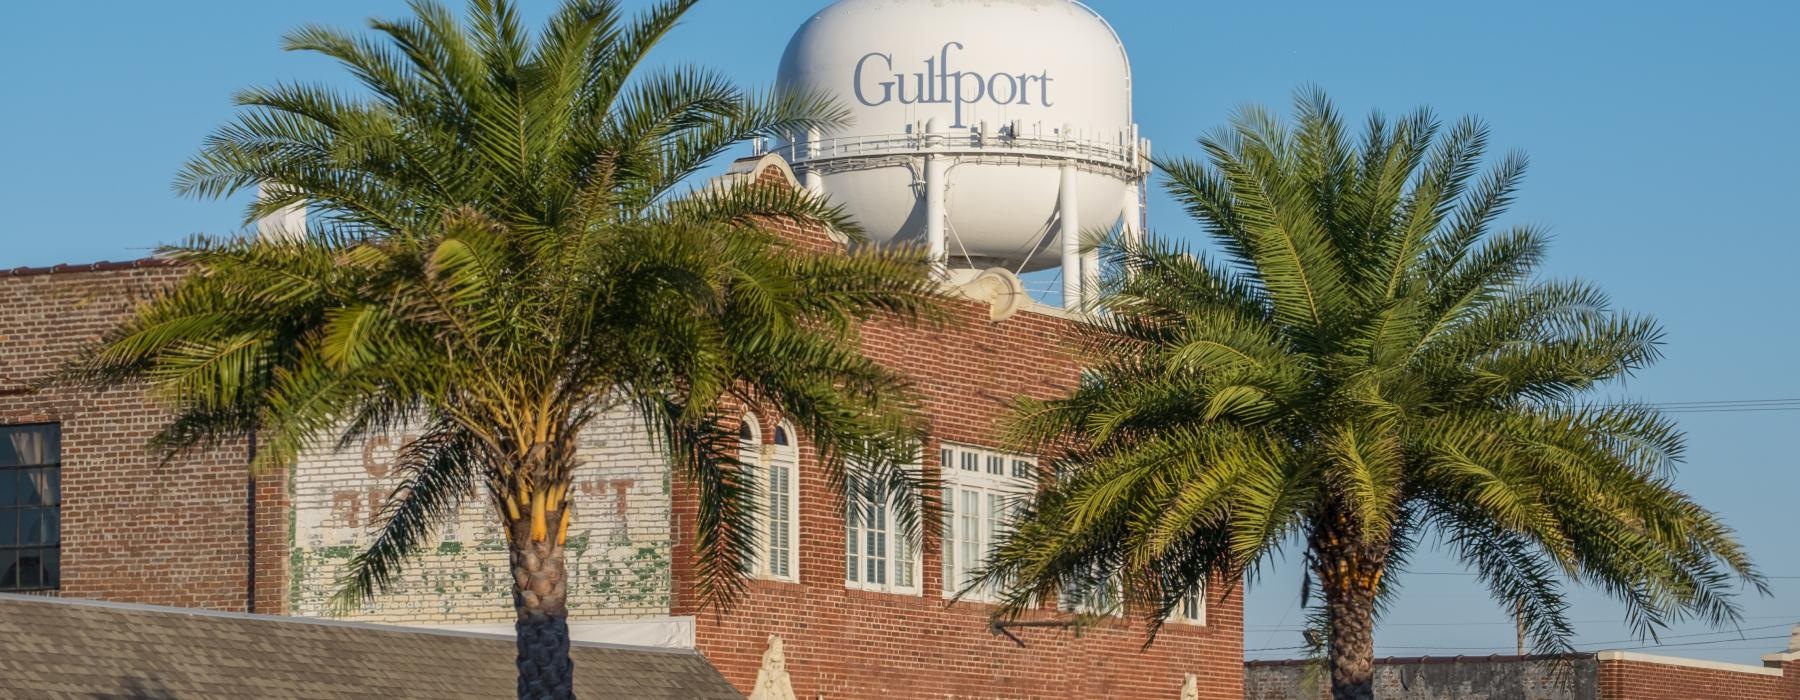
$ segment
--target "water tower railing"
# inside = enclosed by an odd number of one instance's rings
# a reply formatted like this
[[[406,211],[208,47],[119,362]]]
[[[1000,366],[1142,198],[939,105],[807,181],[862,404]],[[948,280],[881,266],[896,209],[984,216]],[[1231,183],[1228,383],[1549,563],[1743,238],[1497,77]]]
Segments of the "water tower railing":
[[[816,160],[930,152],[949,153],[999,153],[1026,154],[1085,160],[1135,170],[1142,166],[1134,161],[1135,151],[1129,145],[1101,141],[1038,136],[1017,137],[981,134],[970,132],[932,135],[939,140],[936,146],[928,145],[924,133],[901,133],[834,137],[805,142],[791,142],[768,149],[795,163]]]

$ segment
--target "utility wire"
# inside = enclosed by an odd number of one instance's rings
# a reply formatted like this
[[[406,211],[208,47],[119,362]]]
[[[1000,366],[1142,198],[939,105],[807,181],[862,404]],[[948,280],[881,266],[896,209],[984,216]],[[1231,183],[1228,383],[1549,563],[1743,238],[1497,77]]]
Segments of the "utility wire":
[[[1487,625],[1498,625],[1513,626],[1515,621],[1503,621],[1434,622],[1412,623],[1379,623],[1378,627],[1457,627]],[[1263,631],[1267,630],[1288,631],[1302,631],[1308,628],[1301,626],[1278,626],[1254,625],[1245,627],[1245,631]],[[1779,619],[1800,622],[1800,613],[1785,615],[1746,616],[1740,619],[1751,620]],[[1621,622],[1617,619],[1572,620],[1570,624],[1603,624]]]
[[[1730,637],[1721,639],[1666,643],[1645,644],[1629,647],[1616,647],[1600,649],[1589,649],[1582,653],[1590,653],[1600,651],[1617,651],[1675,647],[1699,646],[1731,642],[1752,641],[1762,641],[1788,639],[1788,634],[1753,637]],[[1512,647],[1463,647],[1407,645],[1379,645],[1380,649],[1415,651],[1461,652],[1489,652],[1512,651]],[[1244,652],[1287,651],[1307,649],[1307,645],[1245,649]],[[1613,644],[1615,642],[1592,642],[1579,645],[1590,647]],[[1761,649],[1761,647],[1747,647],[1744,649]],[[1715,646],[1714,650],[1724,650]]]
[[[1435,571],[1403,571],[1396,575],[1452,576],[1456,576],[1473,577],[1478,575],[1473,572]],[[1767,580],[1800,580],[1800,575],[1780,575],[1778,576],[1762,576]]]
[[[1625,401],[1617,401],[1593,404],[1594,408],[1641,407],[1657,409],[1661,412],[1671,414],[1695,413],[1744,412],[1775,412],[1800,411],[1800,398],[1784,398],[1782,399],[1747,399],[1727,400],[1643,402]]]

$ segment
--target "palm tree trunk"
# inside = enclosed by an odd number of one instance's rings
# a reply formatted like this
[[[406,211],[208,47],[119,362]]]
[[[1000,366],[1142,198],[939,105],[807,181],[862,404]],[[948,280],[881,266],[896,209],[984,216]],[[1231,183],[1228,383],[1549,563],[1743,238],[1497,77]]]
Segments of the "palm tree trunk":
[[[1371,700],[1373,696],[1374,647],[1373,634],[1374,592],[1350,590],[1347,595],[1334,595],[1327,590],[1325,605],[1330,619],[1328,663],[1331,676],[1332,700]]]
[[[1373,700],[1374,654],[1373,629],[1376,598],[1385,564],[1386,542],[1368,542],[1341,509],[1333,508],[1334,513],[1325,517],[1312,535],[1315,574],[1319,580],[1328,620],[1328,666],[1330,674],[1332,700]]]
[[[570,644],[566,605],[566,577],[563,548],[554,535],[537,541],[531,537],[530,518],[512,523],[511,552],[515,589],[518,695],[521,700],[565,700],[573,698],[573,665],[569,652]]]

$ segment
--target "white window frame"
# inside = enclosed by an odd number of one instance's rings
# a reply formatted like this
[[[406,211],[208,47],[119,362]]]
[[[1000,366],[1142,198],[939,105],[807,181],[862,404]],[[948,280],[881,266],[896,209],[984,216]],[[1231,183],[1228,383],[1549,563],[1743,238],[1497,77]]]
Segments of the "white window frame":
[[[1168,623],[1204,626],[1206,618],[1205,583],[1197,583],[1187,591],[1163,619]],[[1125,612],[1116,599],[1121,595],[1117,579],[1113,579],[1109,590],[1111,600],[1103,599],[1098,601],[1091,599],[1078,601],[1066,596],[1059,597],[1059,608],[1065,612],[1099,615],[1103,614],[1121,618]]]
[[[943,484],[944,521],[941,530],[943,563],[940,593],[946,598],[955,598],[964,586],[968,573],[987,559],[1014,509],[1036,491],[1037,457],[969,445],[944,442],[940,444],[940,478]],[[977,589],[962,595],[962,601],[993,602],[997,600],[997,590]]]
[[[1198,582],[1186,593],[1165,619],[1169,623],[1185,624],[1205,627],[1207,608],[1205,597],[1206,591],[1206,586],[1204,582]]]
[[[739,460],[749,468],[758,488],[758,521],[755,555],[747,564],[747,573],[754,578],[786,582],[798,582],[800,578],[799,535],[799,467],[797,434],[790,423],[782,421],[768,443],[763,442],[760,422],[754,414],[745,414],[742,424],[750,435],[744,437],[740,431]],[[785,507],[785,527],[777,528],[775,522],[777,506]],[[785,498],[777,499],[777,487],[785,483]],[[776,558],[774,549],[785,543],[784,556]],[[777,442],[785,435],[787,445]]]
[[[921,546],[897,526],[893,517],[894,502],[891,497],[877,507],[860,498],[862,491],[853,482],[845,488],[845,586],[850,589],[914,596],[922,595],[923,562]],[[875,578],[868,575],[869,567],[878,562],[867,552],[878,543],[884,552],[879,561],[881,575]],[[884,526],[879,533],[863,525],[871,515],[883,520]],[[910,583],[902,583],[899,564],[910,566]],[[903,469],[919,469],[919,465],[901,465]]]
[[[1065,612],[1087,615],[1105,615],[1113,617],[1123,617],[1124,609],[1120,604],[1123,594],[1119,579],[1115,577],[1108,580],[1105,592],[1090,591],[1088,598],[1077,600],[1066,591],[1059,593],[1058,602],[1059,609]]]

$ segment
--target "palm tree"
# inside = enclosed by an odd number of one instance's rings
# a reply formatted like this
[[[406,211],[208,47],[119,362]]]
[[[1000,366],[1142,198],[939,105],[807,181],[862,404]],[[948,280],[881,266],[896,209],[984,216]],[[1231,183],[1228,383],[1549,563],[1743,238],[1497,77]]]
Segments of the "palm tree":
[[[757,488],[735,459],[736,431],[722,412],[733,406],[771,410],[809,434],[837,482],[912,478],[894,466],[910,426],[903,380],[860,355],[855,329],[868,317],[935,318],[937,294],[917,251],[864,249],[847,255],[807,253],[765,229],[773,218],[818,222],[855,234],[839,210],[792,188],[746,185],[677,191],[684,178],[748,137],[834,126],[844,114],[826,101],[803,95],[748,95],[714,72],[690,68],[654,72],[640,67],[646,54],[694,2],[672,0],[630,19],[610,0],[567,0],[533,39],[507,1],[472,0],[467,26],[440,5],[416,1],[409,19],[371,22],[378,38],[307,26],[287,36],[287,49],[323,53],[345,66],[368,92],[357,96],[317,86],[285,85],[239,93],[240,116],[212,136],[175,182],[179,193],[216,199],[262,183],[247,221],[304,201],[315,215],[307,233],[294,240],[199,237],[161,251],[189,272],[69,369],[72,379],[98,384],[142,379],[174,412],[155,444],[174,451],[255,435],[255,469],[287,465],[311,445],[424,427],[399,458],[402,482],[385,506],[370,546],[354,559],[337,600],[355,606],[387,586],[409,557],[479,488],[504,522],[515,580],[520,697],[571,697],[563,563],[577,435],[602,413],[634,410],[698,493],[698,587],[709,603],[730,603],[754,549]]]
[[[1016,529],[996,551],[983,581],[1010,587],[1000,615],[1012,615],[1050,596],[1116,590],[1155,627],[1191,588],[1209,580],[1236,581],[1290,543],[1304,551],[1308,590],[1321,601],[1334,699],[1371,698],[1374,619],[1410,554],[1425,537],[1438,536],[1511,613],[1516,605],[1539,649],[1567,649],[1570,630],[1563,593],[1567,581],[1595,585],[1623,601],[1633,628],[1645,635],[1685,616],[1723,625],[1740,616],[1728,588],[1737,579],[1763,585],[1729,528],[1671,485],[1684,440],[1675,425],[1651,406],[1589,398],[1657,359],[1661,329],[1650,319],[1612,310],[1606,296],[1588,284],[1534,278],[1547,246],[1543,231],[1529,226],[1495,230],[1527,167],[1523,155],[1507,155],[1481,174],[1487,130],[1470,118],[1445,130],[1423,109],[1391,123],[1376,115],[1353,137],[1325,95],[1309,90],[1297,95],[1294,126],[1255,107],[1238,112],[1230,127],[1200,140],[1207,159],[1160,162],[1168,191],[1207,232],[1223,259],[1194,255],[1167,243],[1106,242],[1105,314],[1077,336],[1092,370],[1065,399],[1023,402],[1013,426],[1016,440],[1044,448],[1064,446],[1054,482],[1021,509]]]

